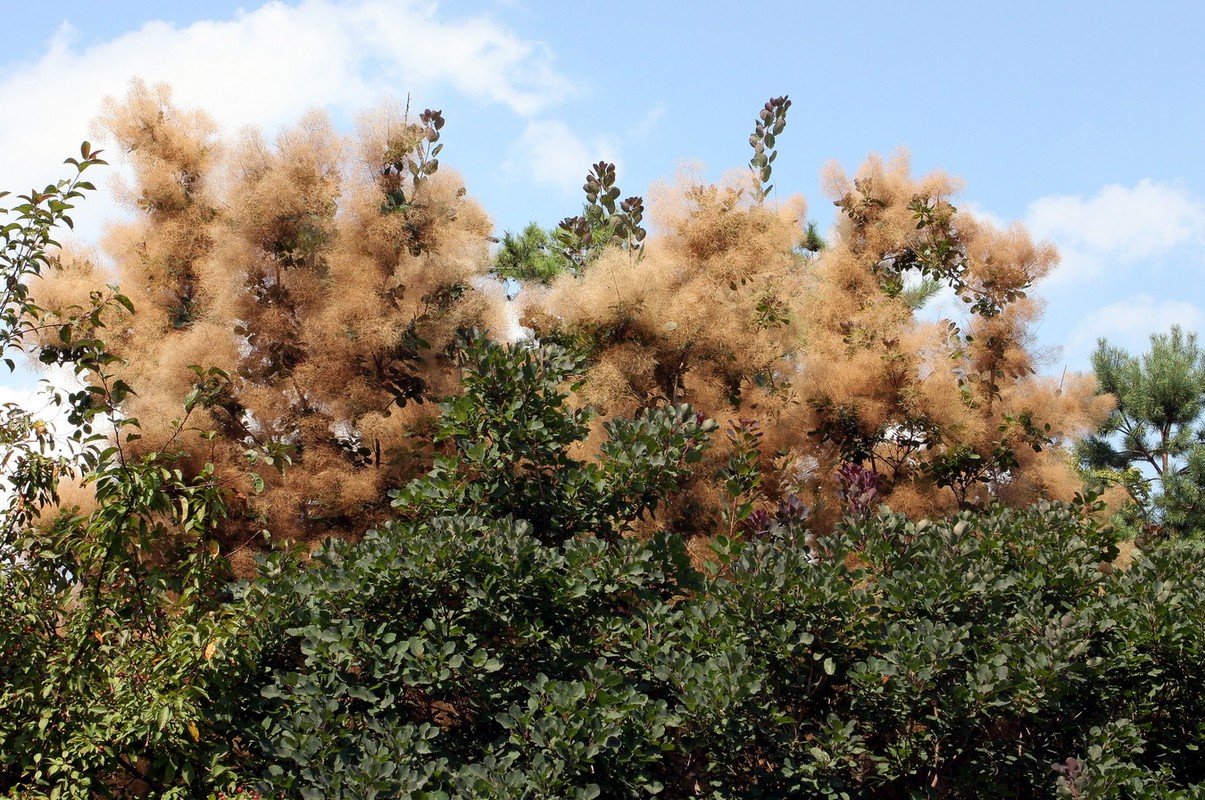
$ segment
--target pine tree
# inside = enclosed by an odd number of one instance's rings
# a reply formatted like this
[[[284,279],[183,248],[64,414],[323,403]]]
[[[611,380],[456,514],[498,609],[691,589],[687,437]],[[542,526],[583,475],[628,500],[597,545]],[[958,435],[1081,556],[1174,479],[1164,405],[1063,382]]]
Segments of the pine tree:
[[[571,263],[560,254],[552,236],[535,222],[531,222],[517,235],[508,231],[503,235],[494,262],[494,271],[499,277],[527,284],[547,284],[570,268]]]
[[[1101,339],[1091,361],[1102,392],[1115,396],[1118,405],[1099,430],[1077,448],[1083,466],[1120,482],[1125,470],[1138,466],[1149,476],[1144,483],[1159,487],[1149,508],[1145,509],[1151,522],[1162,524],[1171,533],[1205,532],[1205,356],[1195,332],[1186,332],[1174,325],[1168,334],[1151,334],[1149,351],[1138,358]],[[1131,500],[1144,508],[1148,492],[1132,489]]]

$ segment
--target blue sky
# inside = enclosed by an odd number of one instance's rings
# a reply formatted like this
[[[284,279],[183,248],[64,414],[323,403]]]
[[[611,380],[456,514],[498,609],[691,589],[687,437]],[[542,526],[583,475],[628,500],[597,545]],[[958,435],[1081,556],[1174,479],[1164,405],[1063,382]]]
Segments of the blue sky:
[[[780,195],[803,193],[822,228],[832,221],[832,204],[819,189],[820,168],[833,158],[852,171],[869,154],[908,149],[916,172],[940,168],[965,180],[959,203],[1005,223],[1022,220],[1036,237],[1058,245],[1064,264],[1035,290],[1048,304],[1038,343],[1053,352],[1043,371],[1084,370],[1098,335],[1135,350],[1174,322],[1205,333],[1205,47],[1205,7],[1196,2],[1019,2],[1005,3],[633,2],[585,3],[545,0],[312,0],[268,3],[57,0],[52,3],[6,3],[0,106],[0,187],[24,189],[62,175],[59,165],[90,132],[90,122],[105,95],[122,95],[132,77],[172,83],[178,104],[205,108],[231,133],[250,123],[270,132],[317,105],[350,130],[355,114],[389,97],[413,96],[413,106],[441,108],[448,120],[442,164],[458,169],[502,232],[535,220],[549,226],[580,208],[582,176],[600,157],[617,162],[624,194],[643,194],[650,182],[671,178],[682,162],[701,162],[713,179],[748,162],[747,138],[757,111],[770,96],[789,94],[793,101],[773,178]],[[104,198],[89,202],[78,217],[84,241],[98,237],[104,219],[120,213]]]

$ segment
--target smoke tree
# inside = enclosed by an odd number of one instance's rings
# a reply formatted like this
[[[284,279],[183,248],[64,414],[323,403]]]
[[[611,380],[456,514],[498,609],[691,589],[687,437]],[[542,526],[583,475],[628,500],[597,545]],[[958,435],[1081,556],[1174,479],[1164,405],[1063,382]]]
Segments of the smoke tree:
[[[909,514],[936,514],[999,501],[1018,506],[1040,497],[1069,499],[1079,485],[1062,445],[1100,423],[1111,401],[1094,396],[1091,376],[1070,376],[1059,382],[1036,375],[1029,336],[1039,308],[1025,293],[1057,260],[1052,248],[1034,244],[1020,227],[999,230],[953,204],[958,184],[942,173],[913,177],[905,158],[871,158],[851,177],[832,167],[825,182],[841,213],[830,243],[818,238],[800,196],[770,202],[767,184],[790,104],[784,96],[766,104],[753,130],[750,168],[717,185],[690,176],[622,201],[613,165],[600,161],[586,174],[584,213],[563,222],[554,240],[527,234],[503,248],[507,273],[552,283],[525,291],[526,322],[542,338],[584,354],[588,372],[573,402],[598,410],[585,449],[601,447],[605,423],[658,405],[689,403],[724,426],[755,420],[762,434],[749,458],[763,475],[749,497],[733,498],[723,476],[732,443],[721,442],[696,469],[677,509],[657,522],[707,534],[718,524],[735,531],[736,517],[763,520],[776,509],[814,506],[813,523],[823,528],[847,510],[838,470],[857,463],[873,477],[874,499]],[[122,410],[141,422],[144,447],[156,447],[170,436],[196,469],[211,462],[231,493],[230,537],[246,541],[264,529],[295,540],[359,531],[387,512],[387,494],[431,466],[431,400],[457,392],[458,372],[448,353],[458,330],[498,327],[495,306],[472,282],[491,268],[489,221],[439,159],[442,115],[380,112],[365,118],[355,139],[339,136],[321,114],[310,114],[270,145],[252,133],[233,143],[221,141],[204,115],[175,108],[165,90],[136,84],[124,101],[112,103],[103,122],[133,162],[135,181],[125,194],[138,216],[110,233],[104,248],[137,312],[109,318],[122,380],[135,388]],[[96,258],[66,255],[36,290],[48,307],[75,303],[108,277]],[[914,309],[934,283],[949,287],[966,302],[968,321],[925,322]],[[181,396],[197,405],[187,431],[172,432]],[[260,476],[241,484],[250,450]],[[192,365],[217,369],[201,381]],[[282,476],[270,467],[292,461]]]
[[[233,142],[221,140],[206,115],[176,108],[166,88],[135,84],[124,100],[110,102],[102,122],[132,165],[134,179],[123,195],[135,218],[110,230],[103,247],[116,275],[89,254],[65,254],[34,289],[40,303],[52,308],[76,303],[97,285],[117,281],[128,293],[135,311],[107,315],[113,353],[123,361],[116,373],[134,390],[121,407],[141,424],[141,441],[129,443],[135,452],[162,446],[170,436],[193,470],[211,462],[230,493],[233,518],[226,537],[245,541],[263,529],[291,540],[361,530],[388,507],[385,493],[428,466],[424,434],[433,413],[424,401],[454,393],[458,373],[447,352],[459,329],[491,323],[492,300],[474,288],[473,279],[489,268],[489,221],[453,171],[439,168],[441,114],[428,110],[416,118],[388,107],[362,118],[357,137],[338,135],[324,115],[312,112],[270,144],[252,131]],[[197,404],[187,430],[176,431],[173,424],[184,396]],[[190,366],[220,369],[218,383],[204,386]],[[250,453],[259,472],[250,482],[242,478]],[[281,474],[271,468],[287,461],[294,467]]]
[[[1053,248],[1034,244],[1019,225],[1002,231],[951,204],[958,184],[941,173],[914,178],[903,155],[886,162],[873,156],[851,177],[834,167],[826,174],[829,191],[841,212],[833,238],[821,248],[800,197],[767,204],[762,173],[740,174],[717,186],[688,176],[653,191],[650,207],[655,230],[638,262],[618,250],[602,253],[585,269],[559,277],[546,292],[528,292],[525,322],[542,337],[577,342],[592,358],[581,399],[612,415],[662,403],[689,402],[719,421],[757,420],[761,428],[762,510],[796,494],[817,505],[817,523],[843,512],[835,475],[843,463],[858,463],[875,475],[878,500],[908,513],[929,515],[997,502],[1020,506],[1039,497],[1070,498],[1080,486],[1062,446],[1095,427],[1108,411],[1109,400],[1094,397],[1092,376],[1071,375],[1058,382],[1036,374],[1030,332],[1040,309],[1025,292],[1057,262]],[[726,451],[718,446],[681,515],[705,528],[731,504],[720,476]],[[928,280],[949,287],[965,301],[969,322],[926,322],[916,316],[914,287]]]
[[[748,173],[719,187],[692,180],[656,193],[657,235],[605,242],[528,306],[548,342],[503,346],[463,330],[491,318],[471,279],[487,265],[488,224],[438,162],[440,113],[368,119],[358,154],[317,115],[267,145],[252,136],[227,150],[203,115],[179,112],[162,91],[138,86],[106,119],[135,162],[134,222],[116,228],[106,247],[127,295],[94,287],[111,276],[95,257],[53,251],[52,231],[87,184],[73,179],[25,197],[5,226],[0,343],[76,369],[87,385],[66,398],[82,456],[48,462],[46,432],[17,408],[0,425],[18,465],[0,547],[0,791],[11,797],[245,797],[276,796],[834,797],[1195,796],[1201,792],[1205,578],[1196,561],[1167,546],[1114,571],[1116,532],[1099,524],[1100,505],[1026,500],[1066,492],[1070,474],[1058,445],[1112,408],[1084,376],[1058,384],[1036,377],[1026,337],[1036,310],[1024,293],[1054,258],[1018,229],[999,231],[952,206],[953,182],[941,175],[911,178],[905,161],[870,160],[854,177],[830,176],[843,221],[823,248],[809,230],[799,198],[771,206]],[[1123,416],[1157,425],[1200,417],[1196,338],[1172,331],[1150,395],[1169,398],[1162,412],[1129,390],[1148,374],[1105,346]],[[262,556],[254,579],[232,583],[225,554],[258,524],[286,537],[338,533],[324,546]],[[927,278],[951,287],[969,306],[969,322],[926,323],[914,317],[909,287]],[[920,520],[873,507],[882,499],[915,513],[998,501],[1027,507]],[[726,420],[727,436],[705,457],[710,415]],[[56,484],[66,468],[84,479],[74,496]],[[289,458],[284,476],[246,470]],[[462,387],[437,410],[420,401]],[[76,168],[100,163],[87,145]],[[841,512],[828,537],[811,535]]]

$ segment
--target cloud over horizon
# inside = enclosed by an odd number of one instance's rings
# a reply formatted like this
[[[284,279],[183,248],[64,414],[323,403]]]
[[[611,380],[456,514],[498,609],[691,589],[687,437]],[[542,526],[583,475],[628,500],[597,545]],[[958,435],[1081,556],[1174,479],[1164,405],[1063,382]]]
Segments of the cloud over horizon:
[[[1114,184],[1106,185],[1089,199],[1079,195],[1042,197],[1029,204],[1025,216],[1025,224],[1035,239],[1054,242],[1063,256],[1062,263],[1044,283],[1048,286],[1057,287],[1112,271],[1127,269],[1140,262],[1164,255],[1181,247],[1205,245],[1205,203],[1180,185],[1144,179],[1131,187]]]
[[[1141,294],[1098,308],[1082,318],[1072,333],[1068,348],[1078,353],[1089,353],[1095,349],[1097,339],[1106,338],[1111,345],[1120,346],[1134,354],[1145,352],[1149,347],[1149,336],[1155,333],[1166,333],[1174,324],[1190,331],[1205,331],[1205,310],[1189,302],[1179,300],[1159,299],[1145,293]]]
[[[304,0],[296,5],[274,2],[227,20],[197,22],[183,27],[153,20],[136,30],[90,47],[77,47],[78,34],[64,24],[36,61],[11,66],[0,82],[0,106],[9,111],[0,129],[0,172],[5,186],[26,189],[62,177],[61,159],[77,152],[80,140],[93,136],[92,124],[106,96],[122,96],[135,76],[149,83],[168,82],[179,105],[204,109],[230,134],[249,124],[272,132],[308,108],[319,107],[346,114],[407,90],[420,102],[451,89],[479,103],[500,105],[521,118],[531,118],[575,93],[573,84],[555,69],[553,55],[545,44],[523,38],[511,29],[486,17],[449,18],[433,0]]]

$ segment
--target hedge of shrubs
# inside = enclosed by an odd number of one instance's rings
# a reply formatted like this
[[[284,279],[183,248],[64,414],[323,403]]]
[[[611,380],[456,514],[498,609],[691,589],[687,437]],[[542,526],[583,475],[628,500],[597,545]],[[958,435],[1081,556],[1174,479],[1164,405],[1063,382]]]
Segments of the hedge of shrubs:
[[[1102,572],[1109,541],[1071,506],[1046,506],[917,525],[889,512],[845,530],[819,553],[779,536],[762,541],[721,543],[714,574],[697,572],[673,537],[610,544],[588,537],[549,548],[524,525],[451,517],[389,527],[356,544],[332,543],[307,570],[268,573],[242,596],[265,603],[256,652],[247,654],[248,696],[219,723],[248,753],[240,769],[262,792],[307,797],[1049,797],[1060,785],[1078,797],[1179,796],[1205,782],[1205,762],[1198,752],[1205,716],[1201,669],[1205,587],[1199,570],[1170,549],[1139,558],[1128,572]]]

